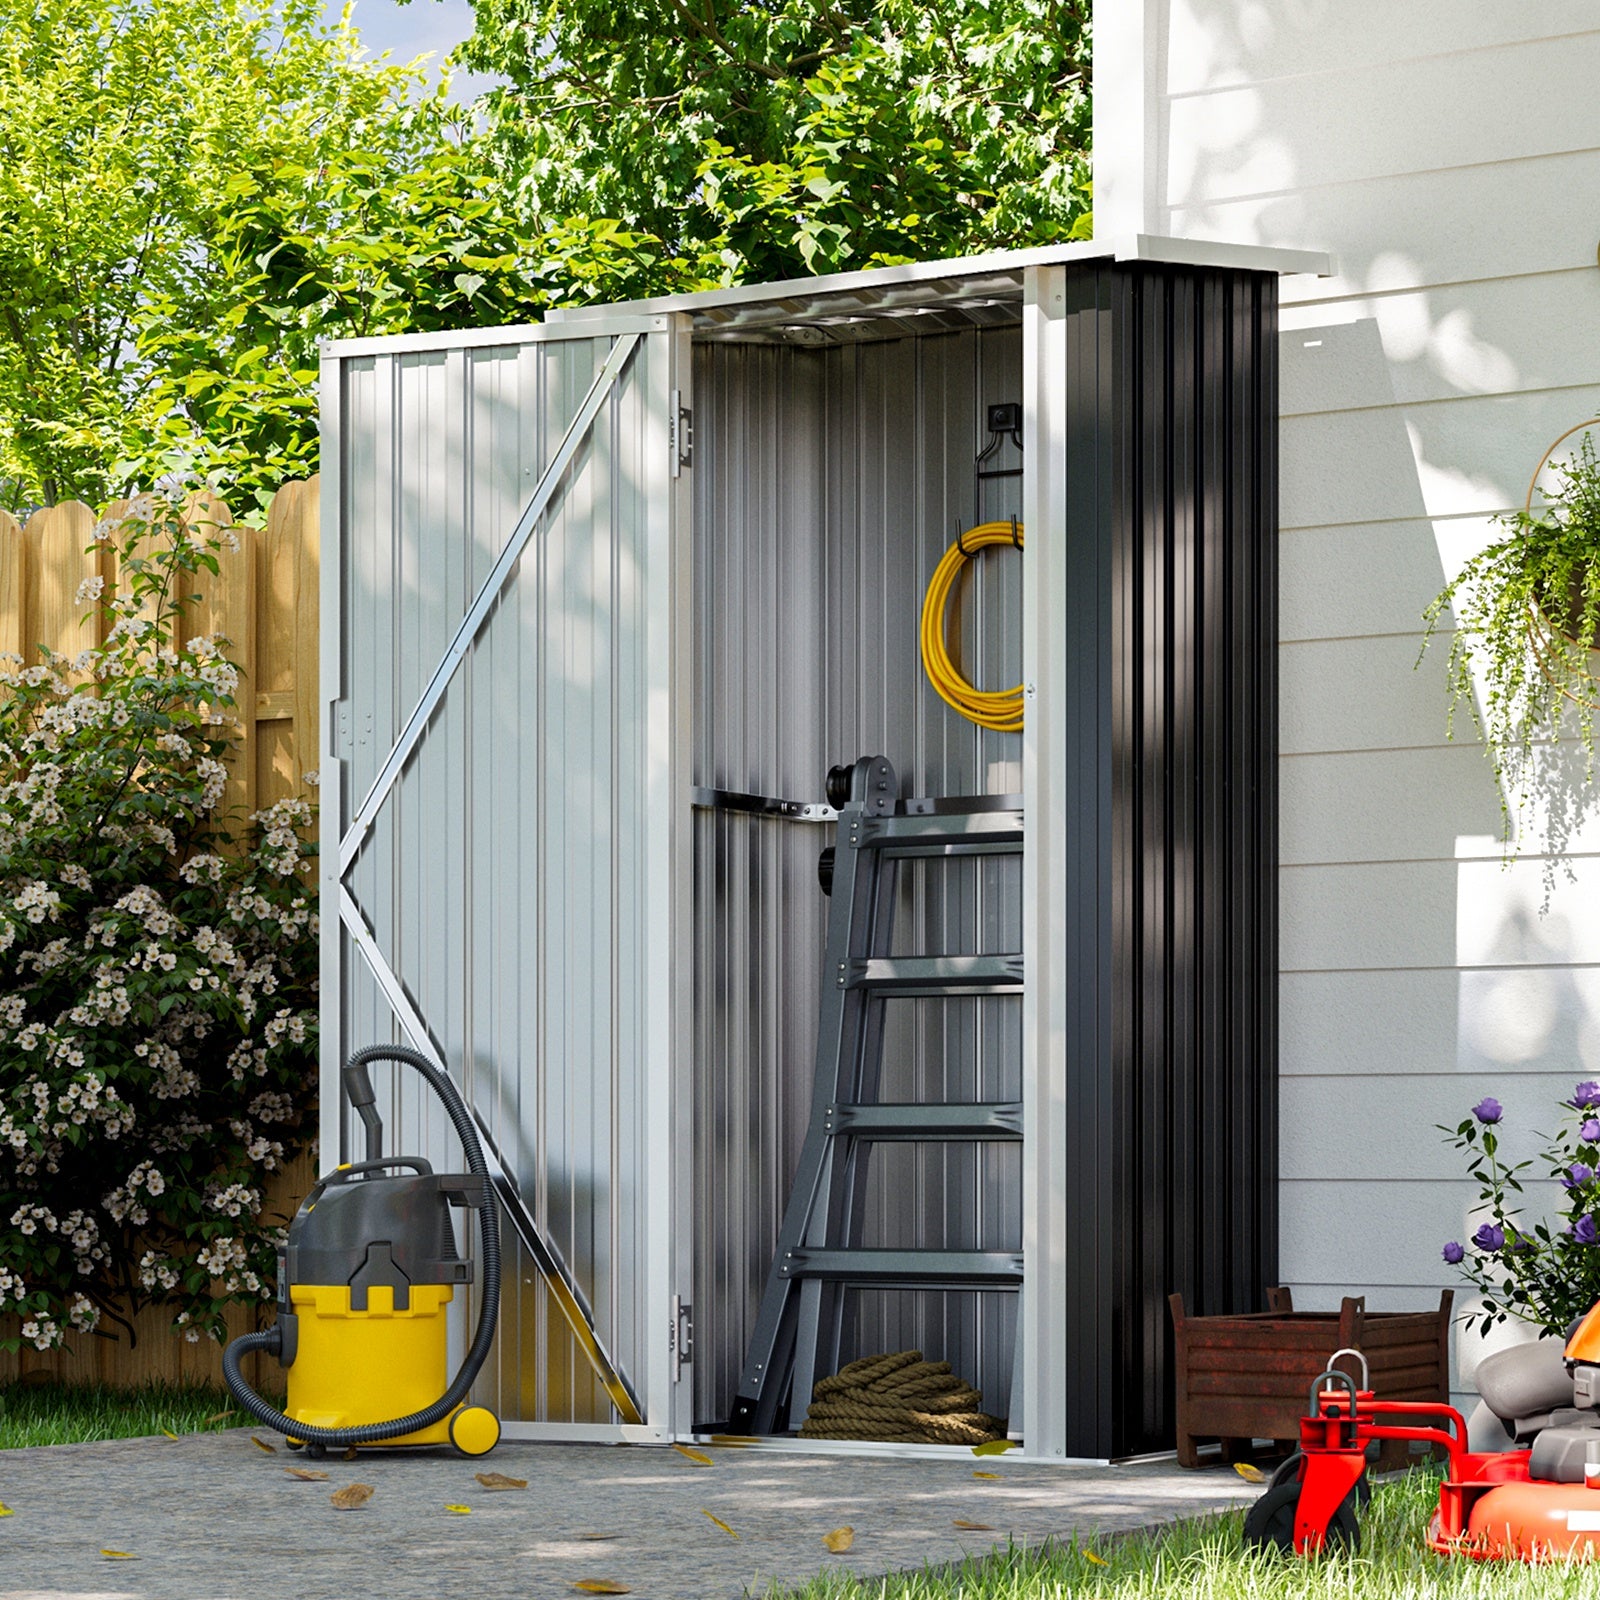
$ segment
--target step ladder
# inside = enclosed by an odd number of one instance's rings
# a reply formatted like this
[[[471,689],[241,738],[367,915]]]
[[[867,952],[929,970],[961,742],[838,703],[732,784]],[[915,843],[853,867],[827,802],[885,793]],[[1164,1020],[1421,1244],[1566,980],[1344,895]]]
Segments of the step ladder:
[[[838,807],[837,842],[818,865],[825,892],[831,892],[811,1118],[728,1427],[735,1434],[772,1434],[786,1397],[790,1430],[800,1427],[817,1377],[838,1370],[846,1290],[867,1288],[1022,1290],[1021,1252],[860,1248],[869,1150],[883,1141],[1021,1141],[1021,1102],[887,1104],[878,1102],[886,999],[1022,992],[1022,954],[897,956],[891,953],[897,863],[908,858],[1022,854],[1024,820],[1015,796],[898,801],[895,768],[882,756],[860,758],[848,772],[848,794],[831,774],[829,799]]]

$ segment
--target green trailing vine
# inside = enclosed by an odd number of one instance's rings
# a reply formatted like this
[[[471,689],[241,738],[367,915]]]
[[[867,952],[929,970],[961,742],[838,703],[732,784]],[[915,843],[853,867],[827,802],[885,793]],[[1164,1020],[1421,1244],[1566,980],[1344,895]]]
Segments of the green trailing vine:
[[[1584,430],[1574,457],[1551,468],[1557,485],[1538,512],[1531,505],[1497,520],[1507,531],[1503,537],[1474,555],[1425,609],[1422,650],[1455,617],[1446,671],[1450,703],[1446,735],[1453,738],[1457,709],[1465,703],[1484,744],[1498,783],[1506,856],[1518,854],[1520,819],[1537,803],[1552,859],[1562,852],[1591,803],[1595,760],[1595,717],[1600,694],[1591,653],[1600,641],[1600,465],[1591,433]]]

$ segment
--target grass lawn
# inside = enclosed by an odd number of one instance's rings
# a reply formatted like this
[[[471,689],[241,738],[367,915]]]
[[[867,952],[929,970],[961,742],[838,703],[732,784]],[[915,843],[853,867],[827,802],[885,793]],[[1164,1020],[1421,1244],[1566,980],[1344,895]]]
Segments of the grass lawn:
[[[1311,1561],[1245,1552],[1242,1546],[1243,1511],[1179,1524],[1159,1534],[1092,1539],[1081,1545],[1010,1551],[955,1567],[860,1581],[835,1572],[798,1589],[774,1589],[767,1600],[952,1600],[1170,1600],[1411,1600],[1415,1597],[1480,1597],[1484,1600],[1541,1600],[1600,1596],[1600,1575],[1593,1566],[1490,1563],[1436,1557],[1426,1549],[1422,1538],[1436,1501],[1438,1477],[1425,1470],[1375,1486],[1372,1502],[1362,1519],[1360,1553]]]
[[[13,1383],[0,1389],[0,1449],[157,1435],[166,1432],[179,1435],[239,1426],[247,1422],[225,1390],[210,1387],[153,1385],[127,1391],[94,1385]]]

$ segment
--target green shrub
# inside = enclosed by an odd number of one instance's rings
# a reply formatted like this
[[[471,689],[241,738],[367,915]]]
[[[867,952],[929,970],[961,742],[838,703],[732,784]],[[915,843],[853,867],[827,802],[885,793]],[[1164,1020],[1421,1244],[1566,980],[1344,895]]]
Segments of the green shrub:
[[[16,1314],[18,1329],[0,1323],[0,1348],[50,1347],[152,1304],[170,1305],[187,1337],[219,1336],[228,1304],[270,1297],[280,1230],[262,1208],[266,1182],[306,1141],[315,1079],[316,908],[304,833],[313,816],[305,800],[279,801],[234,831],[221,812],[237,675],[219,638],[181,638],[181,622],[202,573],[217,574],[220,539],[185,525],[173,500],[144,496],[116,531],[102,523],[95,537],[118,545],[118,587],[87,579],[78,597],[106,615],[106,643],[0,674],[0,1128],[0,1311]]]

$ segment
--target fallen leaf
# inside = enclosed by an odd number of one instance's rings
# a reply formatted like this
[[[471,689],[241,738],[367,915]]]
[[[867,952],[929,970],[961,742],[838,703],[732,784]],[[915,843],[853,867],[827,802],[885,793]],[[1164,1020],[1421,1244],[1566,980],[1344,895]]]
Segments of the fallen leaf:
[[[1244,1462],[1234,1463],[1234,1469],[1237,1474],[1246,1481],[1253,1484],[1258,1484],[1266,1481],[1266,1475],[1257,1467],[1250,1463]]]
[[[987,1441],[971,1447],[974,1456],[988,1456],[999,1455],[1017,1447],[1017,1441],[1006,1439]]]
[[[251,1434],[251,1442],[260,1450],[267,1453],[276,1453],[276,1446],[263,1440]]]
[[[992,1480],[1001,1480],[1003,1475],[995,1472],[983,1470],[978,1470],[973,1473],[974,1478]]]
[[[572,1586],[575,1590],[586,1593],[614,1595],[631,1593],[631,1588],[608,1578],[576,1580]]]
[[[1085,1550],[1082,1553],[1087,1561],[1100,1566],[1107,1566],[1108,1564],[1104,1558],[1092,1551]]]
[[[347,1447],[343,1454],[342,1459],[348,1462],[356,1460],[358,1456],[358,1449],[353,1445]]]
[[[676,1442],[672,1447],[681,1455],[694,1464],[708,1467],[714,1464],[712,1458],[702,1452]]]
[[[159,1432],[169,1439],[177,1440],[179,1436],[174,1432],[165,1428],[161,1428]]]
[[[139,1558],[133,1553],[103,1547],[99,1552],[102,1557],[113,1560],[134,1560]]]
[[[492,1491],[507,1490],[522,1490],[527,1488],[527,1480],[519,1479],[497,1472],[475,1473],[476,1481],[485,1488]]]
[[[992,1525],[958,1518],[952,1520],[952,1526],[960,1529],[976,1531],[995,1531]]]
[[[822,1537],[824,1545],[832,1553],[844,1553],[851,1549],[854,1539],[854,1530],[852,1526],[846,1525],[831,1531]]]
[[[376,1490],[374,1486],[357,1482],[353,1482],[330,1495],[332,1505],[340,1510],[360,1507],[370,1500]]]
[[[3,1504],[0,1504],[0,1517],[15,1515],[13,1510]]]
[[[330,1475],[323,1471],[293,1466],[285,1466],[284,1471],[290,1476],[302,1481],[327,1481]]]
[[[230,1408],[215,1413],[204,1419],[203,1425],[208,1425],[220,1421],[237,1414],[235,1409]]]
[[[460,1504],[446,1504],[444,1509],[448,1512],[465,1515],[470,1513],[471,1507]]]
[[[739,1535],[728,1524],[705,1509],[701,1508],[703,1514],[715,1525],[734,1539],[738,1541]]]
[[[620,1536],[616,1534],[605,1532],[587,1532],[577,1535],[579,1539],[585,1541],[602,1541],[611,1540]]]
[[[709,1443],[720,1448],[750,1448],[754,1442],[750,1436],[714,1434],[709,1437]]]

